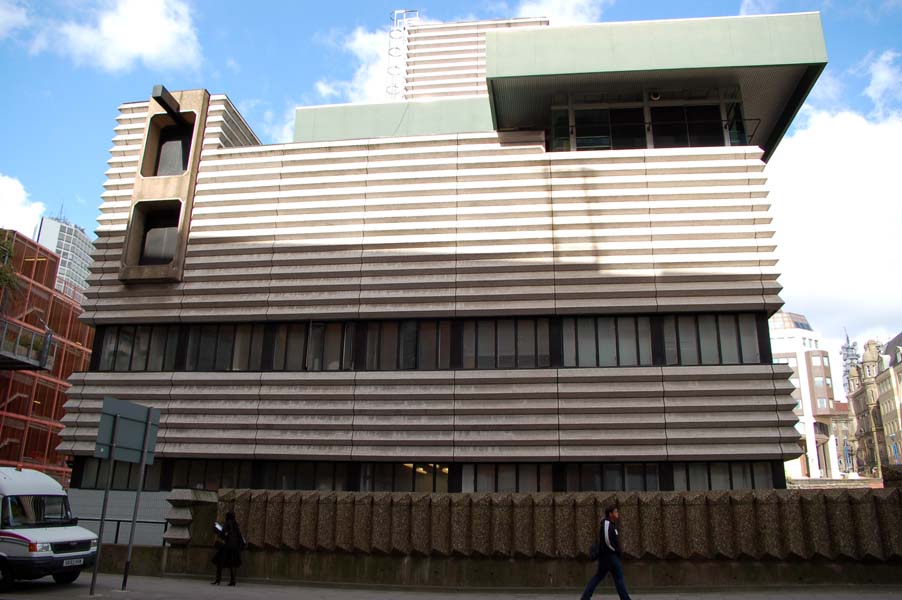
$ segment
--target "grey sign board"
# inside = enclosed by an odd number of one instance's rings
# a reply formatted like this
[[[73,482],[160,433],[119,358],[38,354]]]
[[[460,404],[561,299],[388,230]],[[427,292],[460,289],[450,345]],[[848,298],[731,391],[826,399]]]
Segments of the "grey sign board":
[[[150,428],[147,447],[146,464],[153,464],[154,451],[159,423],[160,413],[159,409],[154,409],[134,403],[108,397],[104,399],[95,447],[94,456],[101,459],[111,459],[132,463],[140,463],[145,433],[145,424],[149,424]],[[113,456],[110,456],[115,417],[118,413],[119,421],[116,427],[116,438]]]

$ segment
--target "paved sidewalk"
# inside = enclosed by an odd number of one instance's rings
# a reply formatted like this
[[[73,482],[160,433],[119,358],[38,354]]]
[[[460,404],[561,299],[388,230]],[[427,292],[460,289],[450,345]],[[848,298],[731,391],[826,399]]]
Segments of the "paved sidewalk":
[[[208,580],[177,577],[160,578],[146,577],[130,577],[127,592],[120,592],[121,576],[111,575],[99,575],[95,598],[129,600],[348,600],[417,600],[422,598],[436,600],[498,600],[512,598],[522,600],[553,600],[576,599],[580,592],[547,592],[520,590],[502,591],[467,591],[348,588],[299,585],[288,583],[254,583],[240,582],[237,587],[211,586]],[[824,586],[781,589],[682,591],[667,591],[631,594],[634,600],[772,600],[895,600],[902,597],[902,587],[862,586]],[[0,594],[0,600],[51,599],[76,599],[89,598],[90,573],[85,573],[72,585],[57,585],[49,578],[32,582],[20,582],[8,593]],[[595,594],[596,599],[611,599],[616,597],[612,584],[606,580]]]

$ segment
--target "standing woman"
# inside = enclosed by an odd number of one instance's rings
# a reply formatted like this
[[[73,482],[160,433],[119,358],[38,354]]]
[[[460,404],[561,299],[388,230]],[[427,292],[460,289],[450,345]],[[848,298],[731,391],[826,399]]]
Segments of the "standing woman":
[[[605,516],[598,533],[598,562],[597,571],[589,581],[582,595],[582,600],[589,600],[598,584],[602,581],[609,571],[612,575],[620,600],[631,600],[626,588],[621,560],[621,552],[619,542],[619,534],[616,524],[619,519],[619,509],[615,506],[610,506],[605,509]]]
[[[219,585],[221,581],[223,567],[229,568],[230,574],[229,586],[236,586],[236,570],[241,564],[241,552],[244,547],[245,542],[236,519],[234,512],[228,512],[222,530],[218,532],[222,542],[212,560],[216,567],[216,576],[213,585]]]

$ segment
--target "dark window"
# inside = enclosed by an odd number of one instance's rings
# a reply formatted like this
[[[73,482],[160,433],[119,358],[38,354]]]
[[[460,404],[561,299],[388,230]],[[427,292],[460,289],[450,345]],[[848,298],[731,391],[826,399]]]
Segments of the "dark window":
[[[642,108],[631,108],[627,109],[611,109],[610,113],[613,149],[643,149],[647,147],[646,134],[644,119],[644,112]]]
[[[114,369],[116,354],[118,328],[114,326],[108,326],[103,329],[102,344],[101,352],[98,367],[98,371],[110,371]]]
[[[157,265],[170,263],[174,257],[177,245],[180,205],[165,207],[160,207],[153,210],[148,210],[144,216],[144,229],[142,239],[141,252],[139,260],[139,265]]]
[[[586,317],[577,319],[577,364],[581,367],[593,367],[597,366],[597,344],[595,328],[595,319]]]
[[[381,336],[381,345],[380,370],[397,370],[398,366],[398,323],[394,321],[386,321],[382,323]]]
[[[685,107],[689,141],[689,146],[694,147],[724,146],[724,132],[719,105],[711,106],[689,106]]]
[[[128,371],[131,363],[131,359],[134,336],[135,328],[131,326],[124,326],[119,328],[119,332],[115,363],[115,371]]]
[[[576,138],[576,150],[604,150],[612,148],[609,114],[608,109],[583,109],[574,111]]]
[[[599,354],[599,365],[603,367],[610,367],[617,366],[618,362],[617,351],[618,353],[617,335],[615,319],[610,317],[602,317],[597,319]]]
[[[308,342],[306,367],[309,371],[321,371],[323,367],[323,342],[325,327],[324,323],[311,323],[310,332]]]
[[[332,371],[339,370],[341,366],[342,323],[328,323],[325,327],[325,336],[323,366],[324,370]]]
[[[399,336],[399,350],[400,368],[403,370],[413,369],[417,368],[416,362],[417,352],[416,348],[417,342],[417,322],[408,320],[401,322]]]
[[[468,320],[463,322],[462,327],[462,368],[467,369],[471,369],[476,368],[476,325],[475,321]]]
[[[682,107],[654,107],[650,108],[654,148],[674,148],[685,147],[689,145],[688,133],[686,128],[685,115]]]
[[[438,369],[447,369],[451,368],[452,328],[451,321],[445,320],[439,321],[438,360]]]
[[[517,367],[522,368],[533,368],[537,365],[536,348],[536,325],[534,320],[530,319],[521,319],[516,322],[516,327]]]
[[[138,326],[136,330],[130,370],[133,371],[146,371],[151,337],[151,327],[147,326]]]
[[[193,129],[191,123],[181,125],[173,125],[161,128],[159,135],[159,144],[154,174],[158,176],[180,175],[187,170]]]
[[[495,322],[492,320],[478,320],[477,325],[478,336],[477,343],[477,352],[478,356],[477,363],[477,368],[482,369],[490,369],[495,368]]]
[[[381,367],[379,359],[381,354],[380,335],[381,324],[378,322],[370,322],[366,324],[366,343],[365,370],[377,370]]]
[[[423,370],[431,370],[436,368],[437,329],[435,321],[424,321],[419,324],[419,333],[417,363],[417,368]]]
[[[291,324],[288,328],[286,344],[285,369],[289,371],[298,371],[303,370],[305,352],[306,348],[307,324]]]
[[[516,346],[515,321],[507,319],[502,319],[497,322],[497,343],[498,345],[497,368],[502,369],[511,369],[516,367]]]

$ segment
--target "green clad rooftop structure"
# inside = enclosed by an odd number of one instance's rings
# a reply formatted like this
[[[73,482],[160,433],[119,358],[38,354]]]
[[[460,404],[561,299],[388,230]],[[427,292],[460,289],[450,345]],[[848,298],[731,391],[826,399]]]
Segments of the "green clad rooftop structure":
[[[581,93],[592,103],[625,102],[646,94],[662,104],[708,90],[721,90],[741,99],[747,135],[765,150],[765,161],[774,150],[826,64],[827,56],[818,12],[794,14],[595,24],[565,27],[494,28],[485,32],[485,74],[488,96],[386,103],[302,107],[297,110],[295,142],[310,142],[492,131],[543,130],[548,126],[551,107]]]

